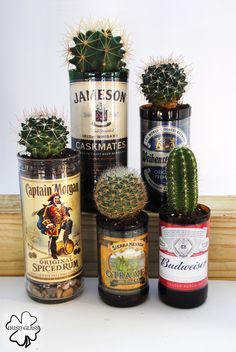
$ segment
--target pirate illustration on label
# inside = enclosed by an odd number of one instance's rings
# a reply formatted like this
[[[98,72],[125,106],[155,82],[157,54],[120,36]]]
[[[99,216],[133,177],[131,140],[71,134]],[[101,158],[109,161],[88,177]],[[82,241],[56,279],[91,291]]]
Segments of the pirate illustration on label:
[[[73,209],[62,205],[60,193],[56,192],[48,197],[49,204],[45,206],[37,212],[39,219],[37,225],[41,232],[45,235],[49,237],[48,248],[51,255],[56,260],[58,255],[62,255],[71,254],[74,248],[74,242],[68,237],[71,233],[73,223],[70,217],[69,211]],[[59,236],[62,230],[64,230],[63,236],[63,240],[58,241]]]

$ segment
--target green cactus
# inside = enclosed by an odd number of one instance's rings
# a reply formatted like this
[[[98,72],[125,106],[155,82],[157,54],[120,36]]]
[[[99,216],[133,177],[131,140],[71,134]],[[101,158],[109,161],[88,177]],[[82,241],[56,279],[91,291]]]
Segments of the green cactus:
[[[95,193],[95,200],[98,211],[106,217],[112,219],[130,218],[138,214],[145,207],[147,200],[147,193],[143,181],[135,171],[131,171],[124,167],[119,167],[107,170],[101,175],[96,186]]]
[[[73,46],[70,45],[71,39],[67,48],[68,54],[67,61],[75,66],[77,72],[109,72],[122,70],[126,65],[125,60],[124,62],[126,52],[124,38],[119,35],[113,35],[112,31],[109,24],[104,23],[105,28],[102,28],[98,25],[92,30],[79,29],[76,34],[72,36]]]
[[[180,147],[173,149],[169,156],[167,166],[167,186],[168,208],[172,211],[177,214],[191,214],[197,209],[198,199],[198,179],[197,164],[196,159],[193,153],[189,148],[185,147]]]
[[[20,139],[18,144],[26,146],[26,152],[28,152],[31,157],[36,158],[40,158],[45,159],[53,157],[59,157],[64,150],[67,143],[67,136],[69,132],[62,119],[58,117],[53,114],[48,114],[48,111],[40,112],[35,112],[28,117],[27,117],[24,123],[21,123],[21,130],[19,134]]]
[[[170,59],[165,62],[161,61],[154,62],[146,68],[144,73],[142,75],[142,79],[141,88],[147,100],[154,105],[163,108],[175,108],[182,96],[188,83],[186,79],[186,74],[184,68],[180,67],[180,64]]]

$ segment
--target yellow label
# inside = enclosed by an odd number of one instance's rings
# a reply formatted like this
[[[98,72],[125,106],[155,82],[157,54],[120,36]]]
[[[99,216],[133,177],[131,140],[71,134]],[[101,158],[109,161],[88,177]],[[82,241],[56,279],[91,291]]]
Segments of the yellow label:
[[[81,224],[80,199],[80,175],[79,174],[67,178],[47,180],[37,180],[21,177],[21,189],[23,217],[23,222],[25,246],[25,267],[27,277],[36,281],[43,282],[56,282],[71,279],[79,274],[82,270],[82,255]]]
[[[91,81],[85,82],[74,82],[70,84],[71,109],[72,119],[72,124],[71,128],[72,132],[72,137],[77,139],[94,140],[110,140],[126,138],[127,136],[127,82],[111,81]]]
[[[103,285],[110,289],[126,290],[130,290],[138,288],[146,284],[148,276],[148,250],[147,233],[133,238],[117,238],[105,236],[102,236],[102,241],[100,245],[101,265],[101,278]]]

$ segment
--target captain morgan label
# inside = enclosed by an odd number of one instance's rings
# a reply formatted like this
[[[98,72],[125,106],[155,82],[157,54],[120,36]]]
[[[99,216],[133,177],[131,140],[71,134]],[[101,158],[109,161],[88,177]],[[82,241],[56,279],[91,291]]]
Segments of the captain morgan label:
[[[25,260],[26,276],[34,281],[51,283],[55,282],[68,280],[73,278],[82,272],[82,250],[80,212],[80,177],[79,174],[66,178],[47,180],[37,180],[21,177],[21,185],[23,216],[23,222],[25,246]]]
[[[186,226],[180,226],[167,223],[160,221],[159,257],[159,279],[162,284],[171,289],[186,291],[199,289],[206,285],[208,280],[208,258],[209,236],[209,221],[196,225]]]
[[[81,152],[81,156],[85,155],[87,156],[94,155],[98,157],[107,155],[107,157],[118,154],[126,154],[127,150],[127,83],[116,81],[100,81],[90,80],[85,82],[81,81],[71,83],[70,88],[72,123],[72,146]]]
[[[133,238],[116,238],[103,235],[100,245],[100,252],[101,262],[100,264],[101,280],[105,288],[112,290],[121,290],[125,291],[139,288],[147,283],[148,271],[148,248],[147,233]]]

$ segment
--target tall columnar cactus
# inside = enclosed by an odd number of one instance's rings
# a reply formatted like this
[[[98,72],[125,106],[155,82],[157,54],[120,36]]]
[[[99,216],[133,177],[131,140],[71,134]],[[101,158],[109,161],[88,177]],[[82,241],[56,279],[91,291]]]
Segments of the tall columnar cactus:
[[[195,157],[193,153],[189,148],[185,147],[180,147],[174,149],[170,154],[168,159],[167,168],[167,185],[168,207],[170,210],[177,214],[192,214],[196,210],[198,202],[198,180],[197,163]]]
[[[154,105],[165,108],[175,108],[185,91],[185,87],[188,85],[186,73],[183,67],[180,66],[180,64],[170,59],[166,61],[161,60],[151,63],[145,70],[145,71],[142,75],[142,79],[141,88],[147,100]]]
[[[98,211],[106,217],[112,219],[130,218],[138,214],[145,207],[147,200],[147,193],[143,181],[136,172],[128,170],[127,168],[121,167],[106,170],[100,177],[96,186],[95,193],[95,199]]]
[[[109,23],[98,23],[92,26],[92,29],[87,30],[81,27],[72,37],[69,41],[67,49],[67,55],[68,53],[67,61],[76,67],[76,71],[83,72],[104,72],[119,71],[126,66],[125,59],[127,52],[124,35],[114,35]]]
[[[62,118],[55,116],[55,114],[49,114],[46,110],[41,112],[36,111],[27,117],[24,123],[21,123],[21,130],[19,134],[20,139],[19,144],[26,146],[26,152],[28,152],[31,157],[36,158],[40,158],[45,159],[53,157],[59,157],[65,148],[67,141],[67,136],[69,132],[66,127]]]

